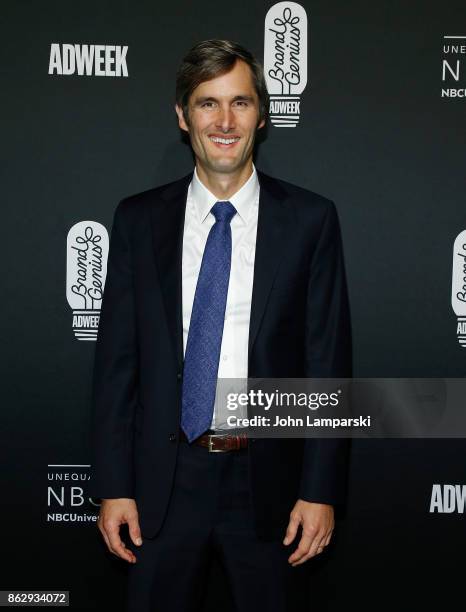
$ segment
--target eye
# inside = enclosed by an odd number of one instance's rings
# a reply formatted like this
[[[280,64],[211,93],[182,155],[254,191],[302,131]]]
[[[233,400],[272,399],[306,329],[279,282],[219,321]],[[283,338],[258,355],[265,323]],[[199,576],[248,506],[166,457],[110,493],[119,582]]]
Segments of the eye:
[[[214,103],[210,101],[207,101],[202,104],[202,107],[211,107]]]
[[[245,101],[240,100],[236,102],[237,105],[241,105],[247,107],[248,105],[249,104]]]

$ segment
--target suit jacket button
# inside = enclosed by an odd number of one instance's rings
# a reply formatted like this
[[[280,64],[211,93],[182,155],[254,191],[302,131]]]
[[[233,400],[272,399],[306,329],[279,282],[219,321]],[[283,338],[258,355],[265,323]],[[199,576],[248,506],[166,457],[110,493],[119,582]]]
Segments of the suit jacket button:
[[[176,441],[177,437],[176,434],[173,433],[169,435],[169,439],[171,443],[172,442]]]
[[[182,379],[182,374],[183,373],[179,372],[177,374],[177,379],[180,380]]]

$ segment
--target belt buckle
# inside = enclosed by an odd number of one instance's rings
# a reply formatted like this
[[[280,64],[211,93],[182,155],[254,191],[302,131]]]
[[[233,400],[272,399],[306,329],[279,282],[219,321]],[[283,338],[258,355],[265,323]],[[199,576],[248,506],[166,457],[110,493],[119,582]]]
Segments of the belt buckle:
[[[221,434],[208,434],[208,451],[209,453],[222,452],[226,452],[226,450],[224,449],[214,449],[213,446],[213,438],[217,437],[221,437]]]

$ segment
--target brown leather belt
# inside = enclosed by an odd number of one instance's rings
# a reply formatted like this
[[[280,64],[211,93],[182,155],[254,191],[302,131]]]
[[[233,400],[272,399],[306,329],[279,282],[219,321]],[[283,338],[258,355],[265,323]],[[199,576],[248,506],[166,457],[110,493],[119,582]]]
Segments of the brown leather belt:
[[[239,435],[226,434],[206,433],[196,439],[191,443],[206,448],[210,452],[225,452],[244,449],[248,446],[248,438],[246,434],[237,434]],[[183,430],[180,428],[180,441],[188,442],[186,436]]]

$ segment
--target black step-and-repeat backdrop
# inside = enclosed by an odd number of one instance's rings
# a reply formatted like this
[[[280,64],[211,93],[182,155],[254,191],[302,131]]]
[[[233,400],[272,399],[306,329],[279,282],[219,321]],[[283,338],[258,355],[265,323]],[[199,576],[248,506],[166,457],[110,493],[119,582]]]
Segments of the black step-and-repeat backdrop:
[[[464,377],[466,370],[466,239],[465,164],[466,8],[464,1],[380,0],[282,2],[142,1],[44,2],[11,2],[3,8],[2,63],[2,300],[1,537],[3,554],[0,589],[69,589],[72,609],[123,609],[126,564],[106,552],[95,525],[98,509],[88,497],[90,388],[91,374],[113,211],[122,197],[176,179],[192,169],[193,157],[177,126],[174,108],[174,77],[180,59],[193,44],[207,38],[230,38],[252,50],[265,64],[271,99],[271,118],[257,148],[256,166],[265,172],[321,193],[336,202],[342,224],[351,302],[354,337],[355,377]],[[302,609],[337,611],[352,606],[364,610],[433,610],[462,596],[461,570],[464,566],[466,483],[466,442],[461,439],[358,440],[353,442],[347,515],[338,522],[331,548],[311,561],[310,603]],[[206,610],[232,609],[220,565],[213,564]],[[283,57],[283,44],[293,51]]]

